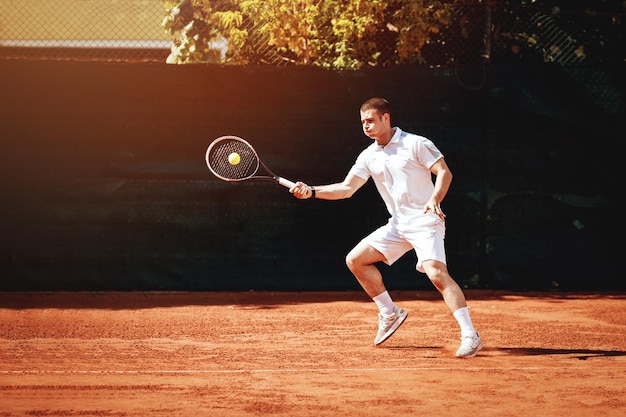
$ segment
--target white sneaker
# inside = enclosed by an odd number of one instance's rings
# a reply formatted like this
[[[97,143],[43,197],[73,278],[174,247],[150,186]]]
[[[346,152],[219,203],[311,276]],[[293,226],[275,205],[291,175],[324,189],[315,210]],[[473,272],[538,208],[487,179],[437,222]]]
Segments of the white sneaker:
[[[405,320],[408,315],[406,311],[401,308],[396,306],[395,310],[392,314],[388,316],[384,316],[381,314],[379,314],[379,328],[378,333],[374,341],[374,345],[379,345],[389,338],[400,326]]]
[[[484,347],[482,342],[479,334],[475,333],[474,335],[464,336],[461,337],[461,344],[459,348],[456,353],[456,357],[465,358],[473,357]]]

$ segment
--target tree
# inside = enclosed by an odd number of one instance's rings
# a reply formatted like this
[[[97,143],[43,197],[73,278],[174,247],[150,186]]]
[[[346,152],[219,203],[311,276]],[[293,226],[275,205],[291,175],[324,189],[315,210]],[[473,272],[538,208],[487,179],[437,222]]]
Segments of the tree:
[[[452,1],[400,0],[181,0],[164,2],[167,13],[162,25],[175,39],[168,62],[177,63],[215,62],[240,64],[260,63],[313,65],[336,69],[354,69],[363,67],[422,62],[421,49],[431,36],[449,24]]]

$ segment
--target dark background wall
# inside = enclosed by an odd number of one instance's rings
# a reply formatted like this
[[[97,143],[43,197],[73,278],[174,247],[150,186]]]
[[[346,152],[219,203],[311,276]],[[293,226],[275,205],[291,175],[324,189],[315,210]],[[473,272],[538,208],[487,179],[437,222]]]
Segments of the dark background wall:
[[[623,110],[608,115],[575,90],[577,85],[559,70],[513,74],[511,68],[490,69],[484,89],[468,88],[455,71],[411,68],[337,73],[316,68],[237,67],[0,61],[0,194],[0,290],[314,290],[359,288],[344,264],[344,256],[359,239],[387,219],[386,212],[371,183],[348,201],[297,201],[283,187],[267,182],[232,184],[219,181],[205,168],[204,153],[211,140],[230,133],[249,139],[269,167],[286,178],[317,184],[342,180],[356,156],[370,142],[361,132],[358,109],[364,99],[380,94],[393,102],[396,125],[432,138],[443,151],[456,177],[444,205],[448,218],[447,244],[450,270],[457,281],[467,288],[561,289],[625,289],[618,266],[617,153],[619,139],[623,139]],[[390,289],[431,289],[426,277],[414,271],[415,258],[411,252],[393,267],[381,266]]]

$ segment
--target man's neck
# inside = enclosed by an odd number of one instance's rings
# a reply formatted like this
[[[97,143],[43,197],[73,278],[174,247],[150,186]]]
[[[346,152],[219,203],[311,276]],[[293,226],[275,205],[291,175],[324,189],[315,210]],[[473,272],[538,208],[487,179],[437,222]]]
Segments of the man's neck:
[[[392,128],[389,130],[377,140],[378,145],[379,145],[383,147],[387,145],[391,140],[393,137],[395,133],[396,128]]]

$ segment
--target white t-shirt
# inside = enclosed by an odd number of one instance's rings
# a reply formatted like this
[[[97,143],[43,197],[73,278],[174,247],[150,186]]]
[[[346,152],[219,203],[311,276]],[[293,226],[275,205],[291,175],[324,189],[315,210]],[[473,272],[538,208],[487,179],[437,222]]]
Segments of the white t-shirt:
[[[411,222],[424,215],[423,210],[434,189],[432,175],[429,169],[434,163],[444,157],[432,141],[422,136],[405,132],[396,126],[394,135],[388,144],[383,147],[374,142],[360,153],[351,169],[350,173],[366,180],[372,178],[393,219],[399,223]],[[426,215],[438,217],[429,211]]]

